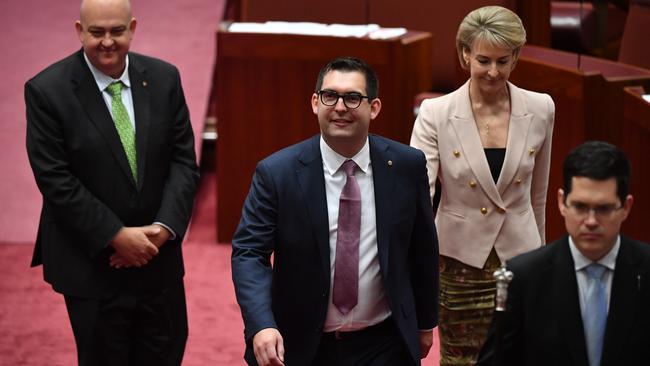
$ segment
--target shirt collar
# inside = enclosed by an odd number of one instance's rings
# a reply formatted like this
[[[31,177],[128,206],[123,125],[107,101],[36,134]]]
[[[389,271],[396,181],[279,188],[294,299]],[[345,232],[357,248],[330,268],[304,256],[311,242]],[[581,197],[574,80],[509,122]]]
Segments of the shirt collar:
[[[103,91],[112,83],[117,81],[121,81],[127,88],[130,88],[130,80],[128,71],[129,67],[129,58],[127,54],[125,62],[125,68],[119,79],[115,79],[105,74],[95,67],[90,61],[84,51],[83,55],[86,62],[100,90]]]
[[[574,242],[570,236],[568,237],[570,250],[574,261],[575,270],[579,271],[583,269],[594,262],[589,259],[582,254],[576,246]],[[612,271],[615,269],[615,265],[617,257],[620,247],[620,234],[616,239],[615,243],[611,250],[603,257],[595,263],[600,264]]]
[[[362,172],[367,173],[370,164],[369,143],[367,137],[365,144],[357,154],[350,159],[346,158],[335,151],[326,143],[322,136],[320,138],[320,149],[324,165],[330,175],[334,175],[346,160],[352,160],[355,162]]]

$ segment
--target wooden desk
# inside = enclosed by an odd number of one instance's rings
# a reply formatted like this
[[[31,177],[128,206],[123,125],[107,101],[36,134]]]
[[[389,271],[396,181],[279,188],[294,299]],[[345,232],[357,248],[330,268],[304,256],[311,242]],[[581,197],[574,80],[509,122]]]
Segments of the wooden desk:
[[[525,46],[515,69],[509,79],[521,88],[550,94],[555,102],[556,110],[547,210],[547,241],[554,240],[565,233],[564,223],[556,208],[557,189],[562,186],[562,163],[569,151],[579,144],[589,139],[605,140],[621,146],[622,137],[621,122],[623,118],[623,87],[633,85],[644,85],[650,88],[650,72],[620,63],[583,56],[581,62],[582,69],[577,69],[577,58],[576,54],[534,46]]]
[[[411,32],[400,38],[388,40],[273,34],[236,33],[220,30],[217,35],[216,93],[210,110],[216,110],[218,125],[217,160],[217,206],[218,238],[219,242],[229,242],[239,221],[242,207],[257,162],[277,150],[305,139],[319,132],[317,117],[312,113],[310,102],[319,70],[331,59],[344,55],[362,58],[372,66],[379,78],[379,96],[382,101],[382,109],[377,119],[371,122],[370,131],[405,143],[409,141],[413,122],[412,101],[416,94],[431,87],[431,34],[423,32]]]
[[[305,21],[325,23],[361,24],[374,23],[384,27],[399,27],[430,32],[434,35],[433,45],[434,61],[431,65],[435,91],[448,92],[457,88],[465,82],[467,75],[460,67],[455,47],[456,32],[461,21],[471,11],[485,5],[498,5],[506,7],[518,13],[526,29],[528,43],[546,46],[550,45],[550,0],[474,0],[439,2],[428,0],[364,0],[358,1],[336,0],[321,2],[298,0],[227,0],[225,13],[230,21],[261,22],[272,20],[291,21]]]
[[[623,133],[624,138],[621,147],[631,161],[631,174],[630,191],[634,198],[634,203],[631,213],[623,224],[622,233],[634,239],[650,242],[650,231],[647,226],[650,219],[650,174],[648,154],[650,143],[650,103],[642,99],[643,88],[637,87],[625,87],[623,101],[624,108]]]

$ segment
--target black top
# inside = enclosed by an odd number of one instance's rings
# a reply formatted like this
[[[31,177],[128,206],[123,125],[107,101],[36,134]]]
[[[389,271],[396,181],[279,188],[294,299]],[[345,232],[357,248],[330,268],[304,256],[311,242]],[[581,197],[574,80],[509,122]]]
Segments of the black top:
[[[489,166],[495,184],[497,183],[502,167],[505,157],[506,148],[486,148],[484,149]]]

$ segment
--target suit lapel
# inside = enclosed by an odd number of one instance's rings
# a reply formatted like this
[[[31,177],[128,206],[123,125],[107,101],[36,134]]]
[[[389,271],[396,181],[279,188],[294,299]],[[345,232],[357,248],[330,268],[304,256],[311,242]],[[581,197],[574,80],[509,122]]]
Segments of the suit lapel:
[[[456,108],[451,118],[451,122],[463,151],[466,159],[483,190],[489,198],[499,206],[503,206],[502,200],[496,187],[485,155],[472,112],[469,95],[469,82],[466,82],[458,91],[455,103]]]
[[[376,221],[376,228],[378,251],[383,277],[387,279],[388,257],[392,216],[392,193],[394,190],[395,181],[394,166],[401,163],[395,160],[390,150],[388,145],[371,135],[369,137],[370,156],[372,168],[375,197]]]
[[[581,315],[577,282],[574,263],[569,248],[568,237],[565,237],[552,245],[556,245],[555,254],[549,275],[553,280],[553,286],[557,291],[557,295],[554,299],[555,304],[553,308],[557,313],[560,328],[562,332],[561,336],[568,347],[572,356],[572,365],[584,366],[588,366],[587,354]]]
[[[511,101],[511,111],[508,131],[506,151],[504,162],[497,184],[498,191],[501,197],[511,182],[520,164],[526,145],[527,137],[532,119],[532,114],[528,113],[523,96],[519,89],[512,84],[508,83]]]
[[[326,278],[329,284],[330,272],[329,233],[329,226],[326,194],[322,158],[319,145],[321,135],[317,135],[310,139],[307,145],[298,158],[300,164],[296,172],[297,178],[308,212],[321,260],[322,272],[326,274]]]
[[[631,247],[627,239],[621,237],[621,244],[617,258],[612,284],[609,309],[603,349],[602,365],[611,365],[615,364],[629,335],[629,331],[634,325],[637,304],[638,302],[637,276],[643,276],[644,268],[638,268],[638,264]]]
[[[131,84],[131,88],[136,126],[136,139],[138,186],[138,190],[142,189],[146,162],[146,152],[149,133],[150,121],[150,102],[149,81],[146,76],[146,70],[137,57],[130,53],[129,58],[130,65],[129,70],[129,76]]]
[[[77,64],[74,68],[72,80],[74,87],[74,91],[81,105],[87,113],[88,118],[94,125],[107,142],[110,150],[124,174],[135,184],[132,175],[125,152],[109,111],[101,93],[98,89],[97,85],[83,57],[83,51],[78,52]]]

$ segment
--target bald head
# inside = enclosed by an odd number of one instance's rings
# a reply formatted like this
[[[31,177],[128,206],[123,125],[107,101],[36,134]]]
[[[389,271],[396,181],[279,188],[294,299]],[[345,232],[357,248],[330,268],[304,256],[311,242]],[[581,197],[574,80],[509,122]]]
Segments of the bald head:
[[[80,19],[76,22],[75,27],[85,53],[91,64],[105,74],[117,79],[125,70],[127,56],[132,38],[137,24],[131,13],[131,5],[129,0],[83,0],[81,4]]]
[[[86,24],[89,13],[102,12],[109,10],[113,11],[118,10],[124,14],[127,19],[132,19],[131,5],[130,0],[82,0],[80,10],[80,20],[82,24]]]

